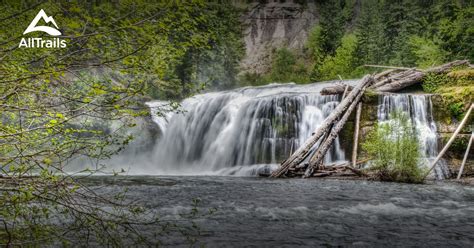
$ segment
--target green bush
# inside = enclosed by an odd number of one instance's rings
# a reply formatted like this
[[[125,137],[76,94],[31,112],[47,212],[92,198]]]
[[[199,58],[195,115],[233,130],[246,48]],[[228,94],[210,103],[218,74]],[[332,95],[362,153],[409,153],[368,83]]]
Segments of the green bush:
[[[307,83],[309,82],[308,73],[303,61],[298,60],[295,54],[291,51],[285,48],[281,48],[276,51],[273,58],[271,71],[269,77],[272,82],[288,82]]]
[[[435,93],[436,91],[443,83],[448,81],[448,79],[445,74],[427,73],[424,77],[422,86],[424,91],[430,93]]]
[[[411,36],[408,42],[410,49],[411,53],[415,56],[416,60],[416,65],[419,67],[424,68],[433,67],[431,66],[442,64],[447,56],[447,53],[442,49],[433,41],[429,39],[417,36]]]
[[[397,112],[391,116],[390,121],[377,124],[375,129],[369,133],[368,138],[362,146],[369,156],[373,158],[370,170],[375,171],[378,178],[383,181],[388,181],[412,183],[423,183],[424,170],[418,166],[420,156],[419,149],[419,144],[410,121],[407,114],[401,112]]]
[[[336,79],[340,76],[344,78],[351,78],[356,64],[355,58],[355,54],[357,46],[357,40],[356,36],[352,34],[348,34],[343,37],[340,46],[336,49],[334,57],[329,55],[323,59],[321,64],[315,66],[312,79],[316,81]]]

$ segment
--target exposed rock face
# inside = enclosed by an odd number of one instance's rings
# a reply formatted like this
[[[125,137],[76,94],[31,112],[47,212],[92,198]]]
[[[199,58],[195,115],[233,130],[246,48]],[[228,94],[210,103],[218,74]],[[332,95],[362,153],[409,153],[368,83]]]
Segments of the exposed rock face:
[[[246,49],[246,55],[241,64],[241,71],[260,74],[269,71],[271,64],[271,58],[272,54],[275,49],[285,47],[292,50],[302,50],[307,39],[309,31],[318,21],[318,14],[315,2],[308,1],[307,3],[301,4],[294,1],[286,1],[284,2],[271,0],[269,1],[256,1],[245,6],[247,10],[241,18],[245,26],[244,38]]]

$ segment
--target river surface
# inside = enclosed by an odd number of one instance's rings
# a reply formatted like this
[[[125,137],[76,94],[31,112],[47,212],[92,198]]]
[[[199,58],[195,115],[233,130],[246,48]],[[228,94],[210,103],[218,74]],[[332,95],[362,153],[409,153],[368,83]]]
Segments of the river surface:
[[[249,177],[202,176],[196,177],[187,176],[165,177],[146,176],[114,177],[99,176],[88,179],[97,192],[107,194],[128,188],[127,198],[144,204],[147,208],[156,212],[164,219],[180,219],[181,214],[191,211],[193,199],[200,199],[198,209],[202,212],[215,208],[215,212],[196,221],[201,230],[197,245],[203,244],[207,247],[313,247],[317,246],[398,247],[474,247],[474,187],[442,182],[419,185],[401,184],[348,180],[324,179],[273,179]],[[167,246],[189,246],[183,238],[173,236],[164,241]]]

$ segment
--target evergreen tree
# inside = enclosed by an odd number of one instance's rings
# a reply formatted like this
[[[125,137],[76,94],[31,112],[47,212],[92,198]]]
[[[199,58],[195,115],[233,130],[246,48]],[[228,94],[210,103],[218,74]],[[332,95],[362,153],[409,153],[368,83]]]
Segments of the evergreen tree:
[[[382,4],[376,0],[362,1],[361,12],[356,26],[357,28],[357,34],[356,32],[358,46],[357,47],[357,58],[360,64],[366,63],[373,64],[384,63],[384,46],[385,42],[384,35],[384,31],[385,23],[383,22],[382,11]]]

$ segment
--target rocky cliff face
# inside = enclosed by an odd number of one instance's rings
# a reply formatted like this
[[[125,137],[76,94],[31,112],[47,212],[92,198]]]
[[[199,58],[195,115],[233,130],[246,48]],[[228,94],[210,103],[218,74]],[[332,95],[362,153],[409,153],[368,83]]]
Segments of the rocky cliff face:
[[[272,53],[275,49],[285,47],[294,50],[302,50],[308,37],[309,29],[318,22],[318,16],[319,16],[315,2],[309,1],[302,3],[295,1],[271,1],[257,1],[245,4],[245,11],[243,12],[242,21],[245,27],[244,34],[244,38],[246,49],[246,55],[241,64],[241,71],[252,73],[262,73],[266,72],[270,69]]]

